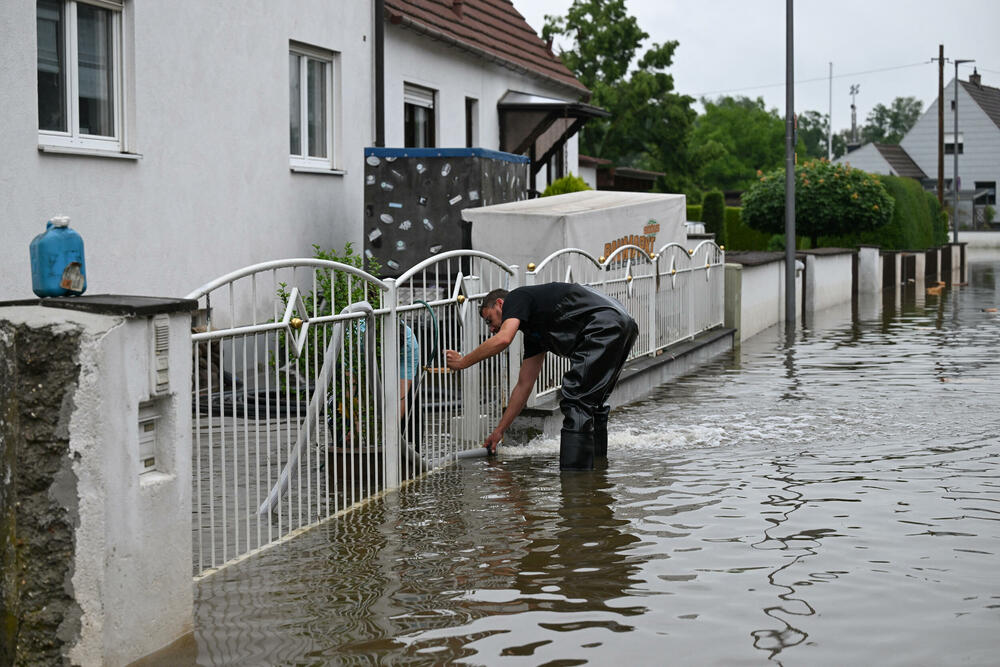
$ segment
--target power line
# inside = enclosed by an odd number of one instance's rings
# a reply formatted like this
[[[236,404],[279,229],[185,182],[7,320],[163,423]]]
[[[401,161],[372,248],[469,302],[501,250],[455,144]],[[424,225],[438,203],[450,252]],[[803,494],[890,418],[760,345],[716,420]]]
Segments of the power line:
[[[865,71],[841,74],[836,75],[832,78],[838,79],[863,75],[915,67],[930,64],[930,61],[922,61],[922,62],[869,70]],[[746,87],[733,89],[709,91],[696,94],[693,97],[700,98],[704,96],[771,88],[785,87],[786,83],[780,83]],[[830,77],[818,77],[816,78],[800,80],[795,81],[796,85],[800,84],[817,82],[822,81],[828,81]]]

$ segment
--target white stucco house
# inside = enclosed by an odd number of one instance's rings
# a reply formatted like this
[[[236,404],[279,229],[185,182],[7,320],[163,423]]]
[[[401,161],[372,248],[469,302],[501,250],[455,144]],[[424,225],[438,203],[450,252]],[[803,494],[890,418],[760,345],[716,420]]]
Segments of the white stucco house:
[[[959,80],[957,92],[959,129],[956,142],[954,127],[955,80],[950,81],[944,89],[944,179],[946,203],[950,208],[955,151],[958,150],[959,217],[961,225],[969,225],[975,215],[979,218],[987,205],[996,208],[997,185],[1000,180],[1000,88],[984,85],[977,71],[966,81]],[[897,146],[868,144],[836,160],[872,172],[918,178],[927,189],[936,189],[938,167],[938,99],[934,101]]]
[[[575,133],[586,119],[603,113],[583,103],[589,94],[507,0],[384,0],[384,14],[378,17],[379,0],[287,0],[148,2],[141,0],[40,0],[0,3],[0,134],[5,150],[0,165],[3,242],[0,246],[0,301],[32,297],[28,245],[54,215],[67,215],[85,240],[88,292],[181,296],[223,273],[269,259],[312,255],[312,243],[333,249],[362,239],[364,149],[377,143],[377,81],[383,81],[384,145],[476,146],[530,155],[540,189],[551,175],[577,169]],[[384,26],[384,71],[378,76],[377,25]]]
[[[309,255],[312,242],[335,248],[361,235],[352,222],[361,218],[363,147],[371,143],[373,4],[363,1],[332,3],[319,0],[148,2],[137,0],[41,0],[0,3],[0,112],[4,159],[0,160],[3,242],[0,246],[0,300],[32,297],[28,245],[54,214],[68,215],[85,240],[88,292],[181,296],[216,276],[245,265],[274,258]]]
[[[554,178],[579,171],[577,132],[588,119],[608,114],[585,103],[590,94],[517,11],[510,0],[384,0],[387,20],[385,58],[386,146],[478,147],[531,156],[535,188],[540,191]]]

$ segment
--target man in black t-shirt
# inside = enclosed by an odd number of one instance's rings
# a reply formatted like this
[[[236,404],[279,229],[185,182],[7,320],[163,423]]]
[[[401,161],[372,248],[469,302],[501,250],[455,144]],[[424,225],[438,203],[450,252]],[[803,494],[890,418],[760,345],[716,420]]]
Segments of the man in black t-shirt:
[[[480,307],[480,313],[494,335],[466,356],[452,350],[446,352],[448,368],[460,370],[498,354],[509,346],[518,330],[524,335],[524,357],[517,382],[512,392],[509,403],[496,428],[487,438],[483,445],[493,452],[507,429],[526,404],[543,364],[546,351],[571,359],[571,364],[562,381],[560,407],[564,416],[560,447],[560,468],[565,469],[593,469],[594,458],[607,456],[607,422],[610,409],[607,402],[638,333],[638,327],[619,302],[587,287],[571,283],[550,283],[518,288],[510,292],[498,288],[488,293]]]

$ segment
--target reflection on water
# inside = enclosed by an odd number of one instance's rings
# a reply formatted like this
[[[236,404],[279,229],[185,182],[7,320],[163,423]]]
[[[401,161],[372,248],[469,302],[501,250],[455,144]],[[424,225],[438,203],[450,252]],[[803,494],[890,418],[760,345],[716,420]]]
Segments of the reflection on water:
[[[197,584],[196,659],[199,664],[800,664],[995,664],[1000,650],[1000,482],[1000,354],[1000,316],[983,310],[1000,306],[995,280],[1000,258],[973,264],[969,285],[934,295],[907,293],[817,318],[788,346],[777,329],[753,338],[736,351],[613,415],[610,465],[593,473],[558,474],[556,442],[540,440],[492,461],[471,461],[430,476]]]

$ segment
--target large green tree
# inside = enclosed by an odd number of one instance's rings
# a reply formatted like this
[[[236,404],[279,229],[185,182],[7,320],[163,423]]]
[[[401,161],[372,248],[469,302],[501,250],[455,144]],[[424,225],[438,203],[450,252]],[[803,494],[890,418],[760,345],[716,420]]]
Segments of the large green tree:
[[[755,181],[757,171],[773,169],[783,164],[785,147],[785,126],[783,118],[774,110],[767,110],[762,98],[733,97],[725,96],[714,100],[701,99],[706,111],[696,119],[690,142],[690,156],[696,182],[702,187],[729,190],[746,188]]]
[[[922,113],[922,102],[912,97],[896,97],[888,108],[882,104],[877,104],[867,116],[866,123],[861,131],[862,143],[876,142],[891,144],[898,144],[909,130],[914,126]]]
[[[829,116],[813,110],[808,110],[797,115],[797,134],[801,150],[799,158],[827,158],[827,144],[829,121]]]
[[[677,180],[687,172],[687,139],[696,113],[691,109],[693,98],[675,93],[673,78],[667,71],[679,43],[672,41],[661,44],[654,43],[640,56],[639,51],[643,41],[650,36],[639,27],[636,17],[628,15],[624,0],[575,0],[564,16],[547,15],[543,33],[544,38],[562,37],[569,40],[570,46],[559,53],[564,62],[592,92],[592,103],[612,113],[611,118],[590,120],[581,131],[580,153],[610,160],[617,164],[667,172]]]

